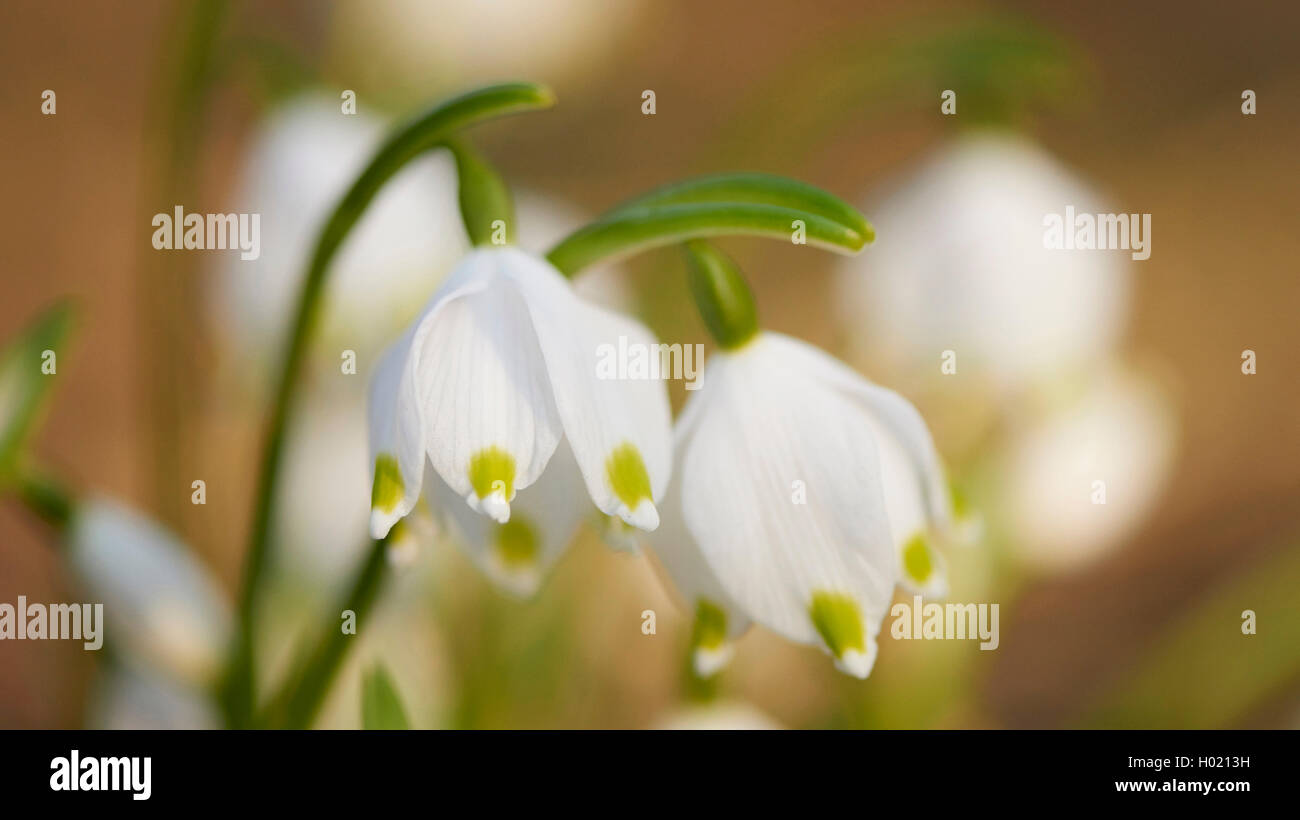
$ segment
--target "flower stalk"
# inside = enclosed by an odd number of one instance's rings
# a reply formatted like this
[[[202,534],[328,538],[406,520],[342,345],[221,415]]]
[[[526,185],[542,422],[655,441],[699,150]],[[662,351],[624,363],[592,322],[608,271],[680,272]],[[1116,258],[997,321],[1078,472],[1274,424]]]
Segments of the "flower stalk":
[[[257,490],[255,511],[238,606],[239,627],[223,699],[228,721],[235,726],[247,725],[254,710],[252,641],[255,633],[255,603],[269,559],[269,539],[276,485],[285,444],[285,428],[297,390],[298,376],[317,317],[331,260],[381,188],[413,159],[442,144],[457,131],[499,115],[548,108],[555,100],[549,89],[535,84],[515,83],[483,88],[445,102],[396,131],[382,146],[333,211],[322,230],[309,263],[279,375]]]

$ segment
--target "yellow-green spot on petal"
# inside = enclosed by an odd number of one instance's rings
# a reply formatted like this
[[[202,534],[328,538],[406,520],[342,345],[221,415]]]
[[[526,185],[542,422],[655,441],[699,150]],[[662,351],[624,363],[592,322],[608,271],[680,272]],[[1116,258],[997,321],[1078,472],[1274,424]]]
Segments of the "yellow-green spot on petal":
[[[381,454],[376,458],[372,491],[372,508],[381,510],[386,513],[393,511],[404,494],[404,484],[396,458],[387,454]]]
[[[904,571],[914,582],[923,583],[929,578],[934,570],[934,565],[926,535],[922,532],[917,532],[906,543],[903,549],[902,558]]]
[[[484,498],[498,490],[502,491],[507,502],[513,498],[516,470],[514,458],[499,447],[493,446],[480,451],[471,457],[467,475],[478,498]]]
[[[847,595],[839,592],[821,591],[813,593],[810,614],[814,625],[823,640],[835,657],[839,658],[847,651],[854,650],[865,652],[865,638],[862,620],[859,608],[855,601]]]
[[[634,510],[642,500],[651,500],[652,496],[649,477],[640,453],[634,445],[629,442],[625,442],[614,449],[608,458],[606,464],[608,480],[615,494],[630,510]]]
[[[727,616],[725,610],[709,601],[701,598],[697,604],[691,642],[692,647],[713,650],[721,647],[726,643],[727,627]]]
[[[540,541],[536,529],[523,517],[516,514],[508,522],[497,526],[495,545],[503,566],[515,568],[534,566],[538,560],[540,553]]]

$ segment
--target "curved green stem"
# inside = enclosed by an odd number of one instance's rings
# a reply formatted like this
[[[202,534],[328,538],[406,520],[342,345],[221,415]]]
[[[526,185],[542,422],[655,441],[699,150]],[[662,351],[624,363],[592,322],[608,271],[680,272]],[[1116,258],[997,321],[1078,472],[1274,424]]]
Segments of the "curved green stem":
[[[228,718],[234,726],[245,726],[253,713],[253,643],[256,597],[268,560],[270,527],[276,486],[284,444],[284,432],[297,387],[297,379],[308,340],[314,328],[330,262],[348,234],[383,185],[411,160],[442,143],[460,129],[504,114],[541,109],[554,103],[550,90],[535,84],[515,83],[483,88],[439,105],[390,136],[331,213],[320,234],[304,278],[299,303],[280,370],[256,496],[256,505],[238,607],[239,628],[223,697]]]
[[[313,721],[352,644],[358,640],[358,635],[343,633],[340,622],[333,616],[326,618],[327,626],[297,672],[292,675],[276,697],[272,697],[268,711],[260,725],[284,728],[308,728]],[[388,538],[374,540],[349,592],[339,604],[338,613],[352,611],[358,631],[365,625],[386,573]]]
[[[723,235],[743,235],[762,236],[792,241],[800,230],[807,244],[841,252],[856,253],[872,239],[847,225],[806,210],[769,204],[707,201],[642,207],[625,206],[610,213],[569,236],[547,254],[548,260],[564,274],[570,276],[599,260],[624,256],[652,248],[692,239]]]

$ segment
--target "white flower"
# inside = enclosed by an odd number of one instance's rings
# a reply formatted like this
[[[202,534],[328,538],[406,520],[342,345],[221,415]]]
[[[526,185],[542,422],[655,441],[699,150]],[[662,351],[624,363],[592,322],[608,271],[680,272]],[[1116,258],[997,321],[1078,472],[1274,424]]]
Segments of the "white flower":
[[[428,96],[430,90],[465,86],[517,75],[540,75],[565,86],[592,78],[594,67],[618,52],[622,35],[633,28],[644,5],[640,0],[550,0],[544,4],[528,0],[391,0],[379,4],[365,0],[347,0],[333,5],[328,40],[336,62],[343,62],[345,76],[359,76],[369,86]]]
[[[1113,352],[1126,321],[1130,283],[1126,257],[1113,252],[1076,252],[1047,249],[1043,241],[1043,217],[1072,206],[1079,212],[1099,213],[1098,196],[1041,149],[1021,139],[1007,135],[988,134],[965,138],[943,149],[871,211],[879,236],[870,253],[840,263],[836,283],[843,322],[853,343],[873,360],[904,373],[938,373],[944,350],[956,352],[959,373],[986,376],[996,387],[1013,389],[1063,368],[1091,363]]]
[[[761,711],[747,703],[723,701],[685,707],[671,713],[660,720],[655,727],[662,730],[749,731],[779,730],[783,727]]]
[[[503,526],[509,524],[514,496],[537,481],[560,445],[570,449],[589,495],[601,511],[647,531],[659,525],[655,504],[667,483],[672,452],[667,394],[660,380],[597,379],[597,350],[624,337],[634,343],[653,345],[653,337],[638,323],[580,300],[564,277],[545,261],[512,247],[480,248],[466,256],[403,336],[380,357],[372,381],[370,415],[372,462],[372,536],[381,537],[414,507],[422,489],[426,459],[450,493]]]
[[[794,641],[825,646],[840,669],[859,678],[869,674],[876,652],[875,636],[890,605],[895,584],[908,566],[918,588],[931,585],[939,568],[930,543],[951,526],[950,498],[930,435],[917,411],[898,394],[872,384],[816,348],[779,334],[761,333],[739,349],[716,353],[707,366],[703,389],[690,399],[677,426],[675,458],[680,472],[665,511],[680,503],[685,533],[668,542],[656,532],[656,550],[670,568],[695,547],[711,570],[711,577],[686,583],[687,589],[704,589],[715,582],[747,616]],[[924,554],[905,559],[903,549],[909,547]],[[679,579],[692,574],[689,568],[674,573]]]
[[[68,537],[68,560],[93,601],[104,605],[105,639],[129,661],[164,672],[193,686],[212,684],[225,658],[231,631],[231,615],[227,599],[206,568],[174,536],[153,521],[115,502],[91,499],[77,506]]]
[[[207,730],[220,728],[219,714],[202,692],[162,675],[154,674],[129,664],[110,664],[100,668],[89,706],[86,721],[88,728],[106,730]]]
[[[583,521],[585,504],[580,502],[585,491],[582,474],[567,442],[560,442],[538,485],[520,491],[511,505],[509,520],[502,524],[475,512],[432,470],[427,471],[425,479],[431,489],[427,493],[434,515],[449,524],[447,528],[478,567],[503,589],[525,598],[535,592],[546,572],[573,539]]]
[[[1019,557],[1041,570],[1063,571],[1084,565],[1122,542],[1145,517],[1167,482],[1176,447],[1177,420],[1167,398],[1157,385],[1132,372],[1113,367],[1099,374],[1081,394],[1043,419],[1033,422],[1010,443],[997,465],[1005,518],[1011,529],[1013,548]]]

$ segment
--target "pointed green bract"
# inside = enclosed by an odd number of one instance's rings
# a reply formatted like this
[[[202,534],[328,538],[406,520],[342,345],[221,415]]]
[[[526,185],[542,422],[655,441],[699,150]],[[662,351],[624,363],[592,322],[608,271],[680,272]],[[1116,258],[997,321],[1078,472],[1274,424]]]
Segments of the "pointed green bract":
[[[514,225],[515,219],[513,201],[506,183],[495,170],[482,156],[472,149],[465,138],[446,141],[454,157],[458,176],[458,200],[465,229],[473,246],[512,245],[515,237]]]
[[[540,556],[540,540],[536,528],[524,517],[515,513],[507,523],[498,525],[496,533],[495,546],[502,563],[505,567],[518,568],[536,565]]]
[[[404,495],[404,484],[397,461],[393,456],[386,454],[381,454],[376,459],[372,489],[372,508],[388,513],[393,511]]]
[[[907,541],[904,547],[902,555],[903,567],[908,577],[919,584],[923,583],[929,579],[934,570],[934,564],[925,532],[918,532]]]
[[[377,665],[364,677],[362,691],[362,718],[363,728],[369,730],[409,730],[409,722],[393,681],[383,666]]]
[[[471,458],[468,474],[471,485],[479,499],[484,498],[498,490],[502,492],[507,501],[513,499],[516,468],[513,456],[498,447],[493,446],[480,451]]]
[[[606,462],[608,480],[616,496],[631,510],[635,510],[642,500],[652,500],[652,495],[649,476],[637,447],[626,441],[612,451]]]
[[[55,353],[54,363],[63,352],[64,344],[72,323],[72,309],[69,302],[61,302],[43,314],[0,352],[0,475],[8,474],[18,461],[22,450],[37,424],[43,405],[50,390],[57,382],[57,369],[53,374],[45,370],[45,350]]]
[[[847,651],[853,650],[864,652],[866,647],[863,623],[857,602],[842,592],[820,591],[813,594],[810,613],[815,628],[835,657],[840,657]]]
[[[708,600],[701,598],[697,603],[691,642],[692,648],[717,649],[725,645],[727,632],[727,616],[725,610]]]

